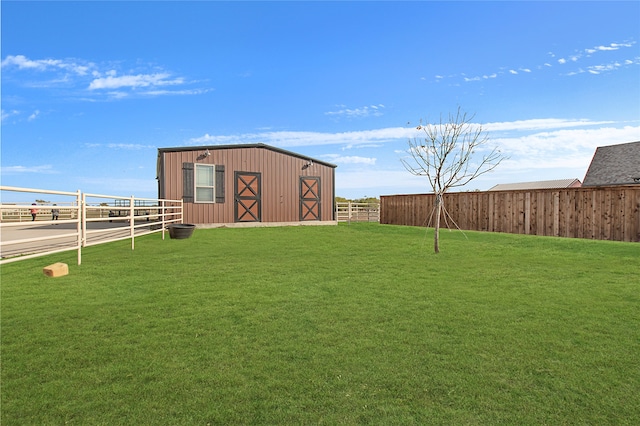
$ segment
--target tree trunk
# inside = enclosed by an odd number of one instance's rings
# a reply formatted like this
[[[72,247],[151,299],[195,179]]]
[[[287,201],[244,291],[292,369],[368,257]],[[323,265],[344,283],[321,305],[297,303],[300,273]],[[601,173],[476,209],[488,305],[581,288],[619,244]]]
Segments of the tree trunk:
[[[436,195],[435,209],[436,209],[435,215],[435,219],[434,242],[434,251],[436,254],[439,253],[439,231],[440,227],[441,207],[441,195]]]

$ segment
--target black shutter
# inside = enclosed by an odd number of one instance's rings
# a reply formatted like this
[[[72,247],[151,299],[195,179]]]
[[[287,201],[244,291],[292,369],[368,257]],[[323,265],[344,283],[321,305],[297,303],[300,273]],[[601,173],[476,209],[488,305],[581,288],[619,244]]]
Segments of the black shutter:
[[[194,163],[185,162],[182,167],[183,175],[183,197],[182,195],[183,202],[190,203],[194,203]]]
[[[225,166],[223,165],[215,165],[215,203],[225,203],[225,188],[224,184]]]

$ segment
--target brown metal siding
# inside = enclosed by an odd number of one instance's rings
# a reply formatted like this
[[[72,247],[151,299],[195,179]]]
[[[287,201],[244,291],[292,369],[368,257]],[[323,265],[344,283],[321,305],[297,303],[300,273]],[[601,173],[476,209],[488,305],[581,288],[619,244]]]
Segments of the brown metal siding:
[[[219,149],[210,149],[210,156],[201,159],[197,158],[208,149],[204,146],[202,150],[172,151],[161,151],[162,157],[160,163],[162,168],[159,172],[159,178],[163,180],[159,187],[164,187],[164,194],[158,194],[169,199],[181,199],[183,188],[182,163],[187,162],[206,164],[225,165],[225,202],[212,204],[184,203],[184,221],[190,224],[234,223],[234,172],[238,171],[262,173],[262,222],[299,222],[299,180],[301,176],[320,176],[322,197],[321,212],[321,220],[333,220],[334,176],[334,168],[323,164],[315,163],[306,169],[302,169],[308,160],[268,149],[259,147]]]

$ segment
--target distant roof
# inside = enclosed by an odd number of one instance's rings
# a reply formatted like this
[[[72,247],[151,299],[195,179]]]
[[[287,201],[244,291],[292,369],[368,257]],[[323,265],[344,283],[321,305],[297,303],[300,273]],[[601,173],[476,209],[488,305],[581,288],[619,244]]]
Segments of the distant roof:
[[[584,179],[584,186],[622,185],[633,184],[640,184],[640,141],[600,147],[599,146],[596,150]]]
[[[565,188],[580,187],[582,183],[577,179],[560,179],[558,180],[537,181],[531,182],[526,182],[506,184],[498,184],[488,190],[490,191],[522,190],[543,189],[560,189]]]
[[[158,148],[158,153],[167,152],[182,152],[187,151],[210,150],[234,149],[245,148],[260,148],[269,150],[311,161],[315,163],[321,164],[329,167],[336,168],[337,165],[320,160],[297,153],[262,143],[254,143],[250,144],[237,144],[217,145],[195,146],[176,147]]]

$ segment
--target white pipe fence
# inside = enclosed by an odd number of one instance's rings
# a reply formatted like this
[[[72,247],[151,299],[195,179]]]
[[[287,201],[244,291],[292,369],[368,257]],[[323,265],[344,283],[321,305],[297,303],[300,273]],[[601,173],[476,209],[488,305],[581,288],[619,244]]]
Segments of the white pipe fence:
[[[29,193],[48,197],[53,196],[61,200],[54,203],[41,200],[31,204],[24,202],[9,203],[2,201],[0,205],[0,264],[71,250],[78,250],[78,265],[81,265],[81,252],[83,247],[126,239],[131,239],[131,249],[135,249],[135,237],[157,232],[161,232],[164,241],[166,227],[173,223],[183,223],[183,200],[154,199],[82,193],[81,191],[71,192],[0,186],[0,191],[3,195],[11,193],[15,197]],[[53,214],[57,209],[58,215]]]

